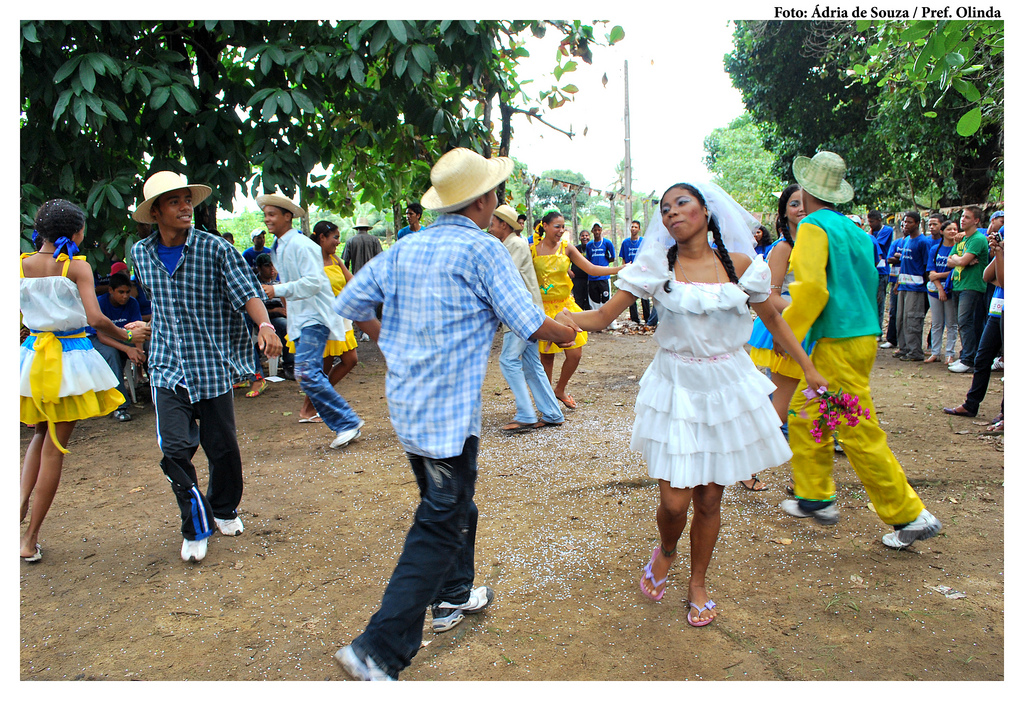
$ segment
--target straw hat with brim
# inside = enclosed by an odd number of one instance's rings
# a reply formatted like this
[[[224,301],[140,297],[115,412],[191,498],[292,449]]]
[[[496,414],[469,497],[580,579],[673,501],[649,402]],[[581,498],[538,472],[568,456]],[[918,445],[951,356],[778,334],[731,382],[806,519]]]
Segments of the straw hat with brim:
[[[368,230],[372,228],[367,218],[362,216],[358,217],[353,228],[356,230]]]
[[[268,195],[261,195],[256,198],[256,203],[261,209],[266,206],[274,206],[290,212],[297,218],[304,216],[306,212],[288,198],[279,193]]]
[[[793,167],[794,177],[804,190],[824,202],[836,204],[848,202],[854,198],[854,188],[845,180],[846,168],[845,161],[838,154],[828,151],[820,151],[812,158],[799,156],[794,160]]]
[[[132,214],[133,219],[142,223],[155,223],[150,211],[153,204],[161,195],[180,189],[190,189],[193,207],[199,204],[212,194],[212,189],[208,186],[200,184],[188,184],[186,176],[169,171],[159,171],[150,176],[144,184],[143,191],[144,200],[135,210]]]
[[[523,228],[523,224],[517,221],[517,212],[508,205],[504,204],[497,207],[493,214],[512,228],[513,232],[520,232]]]
[[[421,203],[425,208],[443,213],[458,211],[477,198],[489,192],[508,179],[513,169],[513,161],[507,157],[497,157],[488,159],[469,149],[457,148],[446,153],[435,163],[430,174],[432,186],[421,198]]]

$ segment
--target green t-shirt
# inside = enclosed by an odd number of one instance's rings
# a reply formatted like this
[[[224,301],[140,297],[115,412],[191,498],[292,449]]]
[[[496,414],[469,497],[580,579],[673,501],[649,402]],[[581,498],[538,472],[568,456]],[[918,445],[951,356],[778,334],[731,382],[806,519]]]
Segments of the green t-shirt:
[[[989,249],[986,235],[977,229],[974,234],[963,239],[954,249],[954,255],[961,256],[967,253],[973,253],[978,262],[973,265],[954,268],[953,275],[953,291],[971,290],[985,293],[987,287],[983,277],[984,270],[989,261]]]

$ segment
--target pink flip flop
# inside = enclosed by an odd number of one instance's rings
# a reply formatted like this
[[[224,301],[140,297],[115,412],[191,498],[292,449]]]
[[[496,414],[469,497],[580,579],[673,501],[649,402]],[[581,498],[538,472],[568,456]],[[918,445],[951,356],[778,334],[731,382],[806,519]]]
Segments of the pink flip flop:
[[[640,590],[643,595],[653,601],[660,601],[667,589],[662,589],[660,593],[654,594],[647,591],[643,586],[643,581],[648,578],[654,587],[651,587],[655,590],[667,582],[668,576],[659,581],[655,579],[652,573],[652,568],[657,556],[661,551],[660,545],[655,547],[650,562],[645,566],[643,575],[640,581]]]
[[[692,602],[688,602],[691,609],[687,614],[687,621],[691,626],[698,627],[702,627],[711,623],[715,617],[704,620],[696,620],[692,618],[692,609],[696,609],[698,618],[702,612],[712,610],[716,605],[710,598],[704,606],[698,606]]]

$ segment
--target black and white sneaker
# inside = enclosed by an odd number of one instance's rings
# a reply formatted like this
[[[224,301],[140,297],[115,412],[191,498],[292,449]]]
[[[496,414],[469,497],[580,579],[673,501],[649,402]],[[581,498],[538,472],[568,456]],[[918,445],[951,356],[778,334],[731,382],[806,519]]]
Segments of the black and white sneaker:
[[[471,591],[469,599],[461,604],[453,604],[445,602],[432,606],[432,629],[434,633],[444,632],[453,628],[463,621],[465,614],[478,613],[488,606],[494,599],[494,592],[490,587],[482,586]]]

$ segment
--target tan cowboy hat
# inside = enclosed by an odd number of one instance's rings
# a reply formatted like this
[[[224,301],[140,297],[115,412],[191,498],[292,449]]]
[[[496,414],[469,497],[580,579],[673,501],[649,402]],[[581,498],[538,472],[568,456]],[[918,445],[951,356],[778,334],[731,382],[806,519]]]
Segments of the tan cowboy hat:
[[[799,156],[794,160],[793,167],[794,177],[804,190],[824,202],[836,204],[848,202],[854,198],[854,188],[845,180],[846,168],[845,161],[838,154],[828,151],[820,151],[812,158]]]
[[[256,203],[261,209],[266,206],[274,206],[289,211],[298,219],[307,213],[290,199],[279,192],[274,194],[257,196]]]
[[[132,214],[133,219],[142,223],[156,223],[150,213],[152,205],[161,195],[176,190],[186,188],[191,191],[193,207],[206,199],[213,192],[209,186],[198,184],[188,184],[186,176],[169,171],[159,171],[150,176],[144,183],[143,192],[144,201],[139,205]]]
[[[372,227],[368,220],[365,216],[361,216],[357,218],[353,229],[358,230],[364,229],[368,230],[372,228]]]
[[[494,215],[507,224],[512,228],[513,232],[520,232],[523,228],[523,224],[518,221],[518,216],[515,210],[505,203],[495,208]]]
[[[487,159],[474,151],[464,148],[456,148],[446,153],[434,164],[430,174],[432,186],[421,198],[421,203],[425,208],[440,212],[449,212],[458,211],[478,197],[491,191],[508,178],[513,169],[513,161],[507,157],[498,157]]]

